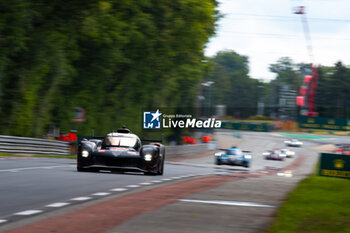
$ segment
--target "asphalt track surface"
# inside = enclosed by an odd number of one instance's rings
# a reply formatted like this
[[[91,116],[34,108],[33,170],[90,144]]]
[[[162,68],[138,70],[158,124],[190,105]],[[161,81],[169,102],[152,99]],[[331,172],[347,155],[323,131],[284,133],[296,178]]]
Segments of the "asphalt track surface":
[[[0,232],[2,226],[45,213],[74,206],[115,195],[120,192],[140,192],[144,187],[159,186],[165,186],[177,181],[214,174],[223,175],[238,173],[254,173],[265,170],[277,170],[287,166],[302,155],[309,154],[316,156],[317,152],[311,148],[321,144],[336,143],[345,139],[333,137],[322,140],[305,140],[303,147],[293,149],[297,152],[297,157],[281,161],[275,161],[265,160],[261,154],[266,150],[285,147],[283,142],[286,138],[273,133],[260,133],[244,132],[241,139],[234,138],[231,131],[223,131],[216,135],[219,148],[230,147],[234,144],[245,150],[252,150],[253,158],[252,166],[248,169],[224,165],[218,166],[213,164],[213,156],[209,156],[166,163],[164,176],[145,176],[140,173],[111,173],[106,171],[98,172],[76,172],[75,161],[68,159],[42,158],[0,158]]]
[[[176,178],[181,179],[180,177],[185,175],[187,176],[191,175],[195,176],[210,173],[211,169],[206,168],[167,164],[165,166],[166,173],[162,176],[146,176],[141,173],[125,173],[93,172],[77,172],[74,160],[67,159],[45,158],[0,158],[0,198],[1,202],[0,213],[0,219],[6,219],[12,214],[27,210],[34,210],[53,203],[65,203],[74,198],[89,196],[95,196],[95,198],[102,195],[97,195],[97,193],[106,192],[113,193],[112,189],[125,188],[130,189],[139,187],[127,186],[134,185],[143,186],[154,183],[153,181],[161,181],[164,183],[171,180],[162,180]]]

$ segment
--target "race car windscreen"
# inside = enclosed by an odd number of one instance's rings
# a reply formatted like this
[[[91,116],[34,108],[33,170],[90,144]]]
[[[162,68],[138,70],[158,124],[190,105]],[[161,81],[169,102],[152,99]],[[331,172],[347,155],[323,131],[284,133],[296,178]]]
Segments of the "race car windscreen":
[[[237,150],[228,150],[227,153],[229,155],[240,155],[243,153],[241,151]]]
[[[136,145],[137,139],[132,137],[114,137],[110,136],[112,137],[106,137],[104,141],[104,145],[107,146],[113,146],[130,147],[134,147]]]

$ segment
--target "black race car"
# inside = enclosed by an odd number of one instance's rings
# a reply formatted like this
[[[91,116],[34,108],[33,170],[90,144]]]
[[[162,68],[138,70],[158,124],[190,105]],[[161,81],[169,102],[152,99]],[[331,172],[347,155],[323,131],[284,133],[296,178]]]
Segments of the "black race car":
[[[154,143],[160,140],[145,140],[154,142],[146,145],[142,145],[140,138],[125,127],[118,129],[117,132],[110,133],[103,137],[98,137],[90,139],[91,140],[84,139],[79,143],[77,155],[77,171],[96,171],[106,169],[111,170],[134,171],[140,171],[147,175],[163,175],[165,155],[165,149],[163,145],[159,143]]]

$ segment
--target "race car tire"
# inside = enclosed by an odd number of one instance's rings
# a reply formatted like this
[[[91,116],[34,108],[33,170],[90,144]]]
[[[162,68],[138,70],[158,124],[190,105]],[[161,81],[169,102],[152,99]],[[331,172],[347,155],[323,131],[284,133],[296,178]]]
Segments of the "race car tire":
[[[99,169],[97,168],[87,168],[77,167],[77,171],[80,172],[99,172]]]
[[[221,160],[216,160],[215,164],[216,162],[216,165],[222,165],[222,164]]]
[[[144,172],[144,175],[151,176],[156,176],[157,175],[157,171],[156,173],[154,172]]]
[[[158,174],[159,175],[163,175],[164,171],[164,159],[163,159],[159,168],[158,169],[157,175]]]
[[[77,171],[80,172],[86,172],[91,171],[89,169],[85,168],[77,167]]]

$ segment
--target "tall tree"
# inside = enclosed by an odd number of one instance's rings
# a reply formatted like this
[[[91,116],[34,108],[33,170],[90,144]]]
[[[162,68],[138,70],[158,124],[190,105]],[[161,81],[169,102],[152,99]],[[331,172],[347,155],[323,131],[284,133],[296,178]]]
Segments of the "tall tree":
[[[28,136],[42,136],[50,126],[66,131],[73,128],[78,129],[81,134],[88,134],[93,127],[98,134],[102,134],[125,123],[135,131],[140,132],[142,109],[159,107],[192,106],[195,99],[198,83],[204,72],[203,51],[208,38],[213,35],[218,14],[216,1],[210,0],[199,1],[195,0],[167,1],[154,0],[138,1],[116,0],[73,0],[68,2],[35,0],[0,1],[0,133],[5,134]],[[74,106],[86,109],[86,122],[73,125],[71,121]]]
[[[258,96],[259,81],[249,77],[248,58],[233,51],[222,51],[210,60],[213,64],[213,69],[208,78],[208,80],[214,81],[213,90],[214,95],[212,100],[216,104],[222,104],[227,106],[227,114],[236,117],[247,117],[251,115],[255,115],[256,111]]]
[[[350,96],[349,92],[350,88],[350,69],[342,64],[341,62],[337,62],[334,67],[329,67],[321,66],[318,68],[319,74],[319,80],[317,89],[316,102],[317,109],[320,115],[326,117],[349,118],[350,108]]]

